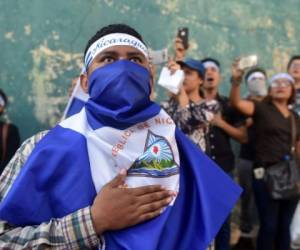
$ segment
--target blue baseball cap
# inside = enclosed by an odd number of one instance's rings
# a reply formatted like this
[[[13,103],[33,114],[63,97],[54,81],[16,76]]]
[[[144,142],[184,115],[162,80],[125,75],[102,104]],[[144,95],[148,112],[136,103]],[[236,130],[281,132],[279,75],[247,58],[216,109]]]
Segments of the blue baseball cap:
[[[184,66],[197,71],[202,78],[206,77],[205,76],[205,71],[206,71],[201,61],[200,60],[196,60],[191,58],[188,58],[183,61],[177,61],[177,62],[181,67]]]

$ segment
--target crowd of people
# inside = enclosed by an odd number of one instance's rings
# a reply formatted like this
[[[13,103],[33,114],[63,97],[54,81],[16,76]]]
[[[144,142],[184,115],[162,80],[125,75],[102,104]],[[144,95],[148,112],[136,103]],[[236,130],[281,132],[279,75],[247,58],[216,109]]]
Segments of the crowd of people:
[[[299,93],[300,67],[300,55],[292,56],[287,66],[287,72],[280,72],[269,78],[265,70],[261,65],[241,70],[238,66],[240,59],[236,59],[232,65],[232,76],[229,84],[231,85],[229,98],[219,94],[218,89],[221,79],[221,67],[219,61],[214,58],[207,58],[200,60],[190,58],[177,61],[170,61],[168,65],[171,72],[175,70],[182,69],[185,73],[183,85],[177,95],[171,95],[171,99],[161,104],[171,116],[179,127],[213,160],[232,178],[236,174],[239,182],[244,190],[241,199],[240,224],[241,237],[234,249],[254,249],[254,244],[258,250],[271,249],[290,249],[290,226],[299,198],[276,200],[271,197],[264,179],[264,170],[271,166],[294,156],[290,149],[295,146],[295,154],[300,155],[299,140],[300,130],[299,109],[300,97]],[[230,249],[230,218],[228,218],[217,235],[215,241],[215,249],[220,250]],[[233,139],[240,144],[240,151],[236,158],[229,141]],[[259,222],[259,230],[256,243],[249,239],[253,238],[254,225],[257,224],[256,209],[258,214]],[[243,80],[246,85],[248,94],[245,98],[241,97],[240,90]],[[296,141],[292,141],[292,123],[295,123],[296,131]],[[207,119],[207,112],[214,114]],[[263,169],[261,176],[256,173]],[[215,101],[212,108],[211,101]]]
[[[287,250],[291,247],[290,228],[291,222],[298,203],[298,197],[278,199],[273,198],[264,177],[269,168],[281,162],[296,158],[300,153],[300,56],[292,56],[287,66],[287,71],[268,76],[266,69],[261,65],[245,69],[238,68],[240,59],[234,60],[231,66],[231,79],[227,83],[222,77],[222,71],[223,65],[215,58],[205,58],[201,60],[186,57],[187,52],[178,37],[175,42],[175,54],[174,59],[170,59],[167,66],[172,74],[179,70],[184,70],[184,78],[182,86],[177,94],[167,93],[169,99],[160,103],[162,107],[175,123],[195,144],[231,178],[238,181],[243,189],[241,200],[239,226],[241,233],[240,240],[234,249]],[[103,205],[107,201],[111,201],[110,197],[105,197],[105,191],[96,197],[91,210],[96,212],[91,215],[89,209],[79,210],[59,221],[54,219],[51,223],[30,227],[22,228],[4,224],[5,229],[0,233],[0,247],[3,240],[7,247],[12,246],[17,248],[19,243],[15,240],[16,234],[24,234],[24,247],[27,242],[40,240],[40,244],[54,247],[61,237],[65,237],[65,231],[69,228],[74,227],[74,219],[79,226],[83,219],[86,227],[94,227],[98,235],[108,230],[125,228],[151,218],[157,216],[163,207],[167,205],[176,194],[157,187],[150,189],[135,189],[136,193],[143,194],[148,194],[149,198],[142,204],[153,204],[153,192],[157,195],[153,213],[127,219],[126,211],[107,222],[109,226],[103,228],[100,220],[107,220],[106,216],[114,217],[113,213],[108,211],[112,207]],[[7,163],[19,146],[20,140],[17,128],[13,125],[0,122],[0,140],[1,172],[7,164],[6,170],[1,177],[2,183],[13,177],[14,179],[29,155],[41,138],[45,136],[45,131],[28,140],[24,148],[8,166]],[[213,246],[215,250],[231,250],[230,242],[231,232],[231,219],[229,215],[214,238]],[[92,66],[87,69],[91,71],[105,63],[109,64],[119,60],[115,58],[115,51],[94,60]],[[99,244],[99,239],[95,239],[95,233],[91,233],[92,228],[88,228],[81,236],[82,244],[92,245]],[[137,210],[141,209],[138,202],[127,202],[125,195],[133,195],[126,193],[120,193],[113,196],[116,200],[124,196],[122,206],[133,206]],[[110,182],[106,189],[121,186],[123,191],[124,174],[118,176]],[[227,98],[219,92],[220,83],[230,85],[230,94]],[[146,64],[141,56],[131,51],[132,55],[129,61],[140,64]],[[7,104],[7,99],[4,93],[0,90],[0,112],[2,113]],[[12,184],[11,180],[6,186],[0,183],[1,199],[5,197]],[[78,234],[71,236],[74,242],[69,242],[69,248],[78,248]],[[52,237],[51,241],[44,236],[38,239],[34,232],[48,232]],[[241,85],[245,81],[248,95],[241,98]],[[259,229],[256,242],[252,240],[257,222],[258,217]],[[241,145],[238,153],[233,149],[231,139]],[[83,74],[80,80],[86,83],[85,88],[89,92],[88,81]],[[95,209],[106,209],[107,213],[105,216]],[[93,41],[89,41],[87,49],[91,46]],[[152,67],[152,89],[154,76]],[[115,205],[113,212],[119,211]],[[106,195],[112,194],[106,190]],[[291,133],[295,129],[295,136]],[[7,241],[14,241],[11,245]],[[119,54],[126,53],[120,50]],[[54,225],[59,224],[60,229]],[[133,34],[142,40],[140,36]]]

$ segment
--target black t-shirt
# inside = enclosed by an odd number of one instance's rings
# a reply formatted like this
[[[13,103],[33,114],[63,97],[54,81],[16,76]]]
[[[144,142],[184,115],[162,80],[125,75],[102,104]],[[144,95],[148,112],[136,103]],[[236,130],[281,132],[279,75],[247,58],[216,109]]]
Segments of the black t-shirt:
[[[256,147],[255,148],[255,167],[264,166],[266,167],[273,164],[283,160],[286,155],[290,155],[292,142],[292,136],[291,132],[292,120],[291,116],[286,118],[276,107],[272,102],[265,100],[261,102],[254,102],[255,106],[255,109],[253,117],[255,128]],[[299,119],[295,114],[294,116],[296,121],[297,137],[299,139]]]
[[[207,152],[208,156],[216,162],[224,171],[229,172],[234,169],[234,154],[231,145],[230,141],[230,137],[224,130],[219,128],[215,126],[211,126],[208,133],[207,138]],[[222,96],[218,95],[216,99],[219,103],[220,107],[220,111],[223,119],[232,126],[237,127],[241,126],[245,124],[245,117],[241,115],[238,111],[231,106],[227,97]]]
[[[9,124],[8,128],[6,146],[6,155],[5,153],[4,159],[2,159],[3,151],[3,141],[2,136],[3,122],[0,122],[0,174],[1,174],[4,168],[13,156],[18,148],[20,144],[20,138],[18,130],[16,126],[12,124]]]
[[[240,154],[240,158],[245,159],[251,161],[253,161],[255,157],[255,127],[253,123],[247,130],[248,138],[248,142],[244,144],[241,144]]]

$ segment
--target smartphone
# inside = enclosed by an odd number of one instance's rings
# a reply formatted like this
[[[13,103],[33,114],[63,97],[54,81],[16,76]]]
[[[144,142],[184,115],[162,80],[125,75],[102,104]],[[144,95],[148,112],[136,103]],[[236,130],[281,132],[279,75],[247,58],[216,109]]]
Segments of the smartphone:
[[[153,50],[149,49],[149,56],[152,64],[156,65],[160,64],[164,64],[164,63],[168,62],[168,51],[166,47],[165,49],[159,50]]]
[[[183,43],[184,48],[187,49],[188,49],[189,45],[188,41],[189,39],[188,40],[189,35],[189,31],[187,27],[180,27],[182,28],[178,28],[178,30],[177,37],[181,39]]]
[[[239,62],[238,68],[242,70],[250,68],[256,66],[258,63],[258,59],[257,55],[249,55],[251,56],[243,57],[241,58]]]

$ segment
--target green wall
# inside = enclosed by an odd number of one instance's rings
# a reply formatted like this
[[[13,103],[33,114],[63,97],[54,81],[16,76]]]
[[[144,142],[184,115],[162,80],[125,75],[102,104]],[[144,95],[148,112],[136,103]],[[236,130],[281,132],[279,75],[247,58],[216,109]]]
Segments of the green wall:
[[[227,94],[229,89],[228,78],[232,59],[237,56],[255,53],[259,55],[260,64],[267,68],[269,73],[285,70],[286,63],[290,55],[300,52],[300,0],[294,0],[184,0],[155,0],[151,1],[141,0],[121,1],[111,0],[0,0],[0,42],[1,54],[0,67],[0,87],[4,89],[9,96],[11,104],[8,110],[8,119],[19,126],[23,140],[40,130],[49,128],[57,122],[67,101],[67,91],[71,78],[77,75],[81,68],[82,54],[87,40],[103,25],[119,22],[124,22],[138,29],[152,49],[160,49],[167,46],[171,48],[177,26],[189,26],[192,47],[188,55],[198,58],[209,56],[219,58],[223,66],[223,83],[220,88],[222,93]],[[163,98],[160,94],[159,99]]]

